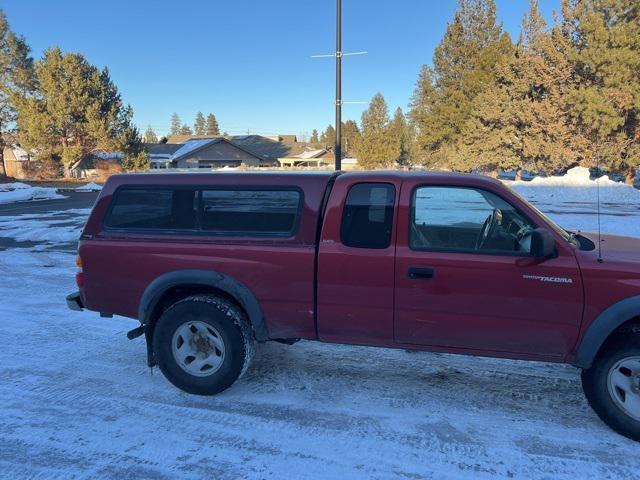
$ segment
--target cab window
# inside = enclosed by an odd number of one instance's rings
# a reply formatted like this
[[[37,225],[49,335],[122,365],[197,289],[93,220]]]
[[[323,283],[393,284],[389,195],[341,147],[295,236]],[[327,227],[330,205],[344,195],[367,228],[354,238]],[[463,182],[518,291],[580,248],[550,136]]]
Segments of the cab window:
[[[499,253],[519,255],[529,255],[531,231],[535,228],[530,221],[511,205],[500,197],[486,190],[464,187],[423,186],[415,189],[412,200],[409,239],[410,247],[414,250],[453,251],[484,253]]]
[[[341,242],[346,246],[357,248],[382,249],[390,246],[393,221],[393,214],[395,198],[395,188],[392,184],[380,183],[360,183],[352,186],[347,196],[341,224]]]

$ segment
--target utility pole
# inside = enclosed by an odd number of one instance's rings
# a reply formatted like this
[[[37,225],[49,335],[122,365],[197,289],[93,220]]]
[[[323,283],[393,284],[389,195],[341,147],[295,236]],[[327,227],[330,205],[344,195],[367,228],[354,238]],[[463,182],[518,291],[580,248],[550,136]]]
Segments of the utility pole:
[[[336,121],[335,131],[336,135],[334,151],[335,157],[335,171],[341,170],[342,152],[342,123],[341,119],[342,107],[342,0],[337,0],[336,31],[336,88],[335,111],[335,123]]]
[[[346,102],[342,100],[342,56],[363,55],[367,53],[366,51],[347,53],[342,53],[342,0],[336,0],[336,50],[334,54],[313,55],[312,58],[331,57],[335,57],[336,61],[336,85],[335,108],[335,132],[336,136],[334,149],[335,159],[335,170],[341,170],[342,154],[342,123],[341,119],[342,105],[347,103],[358,104],[363,104],[367,102]]]

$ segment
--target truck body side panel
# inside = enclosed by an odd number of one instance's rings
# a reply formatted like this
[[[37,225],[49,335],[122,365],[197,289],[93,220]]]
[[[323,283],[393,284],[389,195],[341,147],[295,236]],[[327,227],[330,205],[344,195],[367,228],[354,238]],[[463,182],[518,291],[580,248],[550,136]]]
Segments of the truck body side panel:
[[[315,250],[319,211],[329,174],[288,175],[284,174],[212,174],[115,176],[105,187],[88,222],[79,245],[79,251],[83,264],[83,278],[82,299],[88,309],[136,318],[141,298],[147,286],[161,275],[174,271],[191,269],[220,272],[246,286],[260,303],[270,338],[315,338],[314,277]],[[128,233],[124,235],[106,231],[102,227],[102,219],[114,192],[119,185],[169,186],[178,184],[198,187],[241,186],[297,187],[303,192],[303,206],[298,228],[293,236],[285,238],[265,238],[151,234]]]

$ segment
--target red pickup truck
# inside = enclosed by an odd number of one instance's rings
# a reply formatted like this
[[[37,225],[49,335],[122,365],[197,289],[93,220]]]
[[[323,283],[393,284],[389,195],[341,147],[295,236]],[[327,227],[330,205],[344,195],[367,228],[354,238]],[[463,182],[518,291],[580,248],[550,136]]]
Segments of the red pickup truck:
[[[68,307],[139,319],[141,326],[129,332],[129,337],[146,335],[149,366],[157,365],[173,384],[190,393],[209,395],[225,390],[245,371],[253,355],[255,342],[308,340],[566,363],[582,368],[582,381],[589,404],[608,425],[622,434],[640,441],[640,239],[603,235],[601,257],[594,235],[565,231],[502,183],[486,177],[441,173],[371,172],[319,173],[251,173],[119,175],[111,177],[103,189],[84,228],[79,244],[77,283],[80,291],[68,296]]]

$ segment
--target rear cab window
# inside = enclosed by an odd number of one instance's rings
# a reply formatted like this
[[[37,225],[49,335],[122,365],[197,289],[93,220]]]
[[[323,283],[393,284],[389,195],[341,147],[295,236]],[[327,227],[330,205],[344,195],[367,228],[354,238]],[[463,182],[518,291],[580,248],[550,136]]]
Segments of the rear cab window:
[[[112,201],[111,206],[106,216],[104,224],[107,229],[132,230],[187,230],[196,228],[197,197],[195,189],[145,188],[132,188],[124,187],[117,190]]]
[[[124,186],[117,189],[107,212],[103,225],[106,231],[135,232],[150,234],[190,234],[236,236],[290,236],[295,234],[299,224],[303,195],[297,187],[270,189],[251,188],[243,189],[218,189],[202,187],[146,187]]]
[[[387,183],[359,183],[352,186],[348,192],[341,222],[340,235],[342,244],[349,247],[357,248],[384,249],[390,246],[393,227],[393,221],[395,198],[395,186]]]

